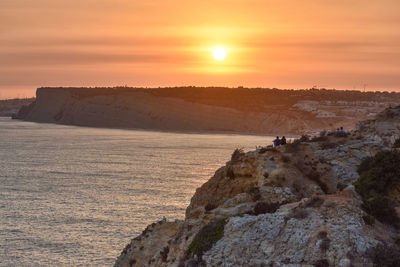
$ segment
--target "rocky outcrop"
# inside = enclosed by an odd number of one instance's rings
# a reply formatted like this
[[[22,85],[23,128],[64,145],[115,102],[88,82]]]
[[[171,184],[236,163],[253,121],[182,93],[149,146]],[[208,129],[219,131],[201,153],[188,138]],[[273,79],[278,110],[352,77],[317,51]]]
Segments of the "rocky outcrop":
[[[115,265],[120,266],[144,266],[161,265],[164,263],[169,252],[168,242],[177,232],[182,225],[182,221],[169,222],[162,220],[148,226],[141,235],[135,238],[127,245],[122,253],[124,255],[137,255],[139,256],[127,257],[120,257],[117,261]],[[160,255],[153,253],[156,251],[160,251]]]
[[[389,108],[377,115],[375,119],[371,120],[363,121],[357,124],[357,132],[361,135],[367,138],[374,140],[387,146],[391,146],[400,136],[400,119],[399,121],[400,113],[400,106],[398,106],[393,108]]]
[[[343,188],[353,182],[358,178],[357,167],[361,162],[361,161],[367,157],[372,156],[381,150],[388,149],[381,142],[374,140],[361,137],[357,132],[352,132],[346,139],[331,137],[327,137],[325,141],[319,142],[311,142],[310,144],[313,148],[317,157],[321,160],[328,163],[331,167],[331,171],[333,172],[333,176],[336,177],[339,188]]]
[[[350,187],[347,191],[348,195],[338,195],[319,197],[317,205],[312,204],[312,199],[304,199],[299,202],[284,205],[278,211],[257,216],[245,215],[241,217],[232,217],[226,225],[224,231],[224,237],[220,240],[208,251],[204,254],[203,259],[207,266],[264,266],[292,266],[305,265],[312,266],[320,262],[325,262],[332,266],[368,266],[370,260],[364,256],[370,247],[374,247],[377,242],[372,227],[366,227],[362,218],[363,213],[356,199],[352,196],[353,192]]]
[[[295,142],[278,148],[264,147],[245,153],[239,149],[234,152],[230,161],[216,172],[214,176],[196,191],[186,211],[185,221],[165,222],[150,226],[151,233],[147,230],[139,237],[133,240],[118,258],[115,266],[373,266],[376,256],[389,249],[376,250],[377,247],[389,248],[395,244],[399,230],[376,221],[372,225],[362,207],[361,197],[355,192],[352,183],[358,179],[357,167],[363,159],[389,148],[374,138],[369,138],[357,131],[344,135],[329,135]],[[164,223],[168,230],[163,230]],[[383,119],[378,115],[377,121]],[[140,244],[146,245],[137,249]]]
[[[38,88],[36,101],[32,105],[22,108],[15,118],[31,121],[83,126],[125,128],[134,128],[179,131],[235,132],[265,134],[301,134],[305,132],[332,128],[342,126],[349,127],[355,123],[355,118],[345,113],[340,116],[320,117],[317,112],[300,109],[295,103],[303,98],[325,96],[323,91],[305,95],[301,97],[289,90],[277,90],[214,88],[177,88],[173,90],[169,88],[157,88],[151,89],[118,87],[120,88]],[[333,106],[332,109],[344,110],[344,106]],[[385,99],[381,104],[389,106],[389,99]],[[379,105],[371,110],[381,110],[383,106]],[[348,96],[344,93],[341,97]],[[367,117],[367,113],[361,116]],[[279,96],[284,93],[288,95]]]

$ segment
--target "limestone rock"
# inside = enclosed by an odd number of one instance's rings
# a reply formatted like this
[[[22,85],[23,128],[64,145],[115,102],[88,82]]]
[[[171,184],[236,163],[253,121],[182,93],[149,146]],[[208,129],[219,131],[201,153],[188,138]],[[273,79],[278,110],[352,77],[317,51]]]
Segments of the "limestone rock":
[[[331,135],[302,142],[298,142],[277,148],[266,147],[245,153],[239,152],[224,166],[220,168],[210,180],[197,189],[186,211],[186,219],[182,222],[165,222],[153,224],[146,229],[143,234],[132,241],[117,260],[115,266],[315,266],[373,266],[373,259],[368,256],[370,250],[379,244],[389,246],[394,244],[398,234],[397,230],[377,222],[372,225],[366,224],[362,203],[352,184],[358,178],[357,167],[363,159],[389,147],[391,141],[381,134],[391,127],[381,128],[389,120],[396,124],[400,117],[400,109],[397,119],[387,115],[378,116],[374,122],[366,122],[363,127],[373,124],[375,128],[364,129],[363,135],[358,130],[342,136]],[[189,253],[189,249],[200,240],[207,241],[212,232],[212,225],[221,220],[225,222],[222,238],[208,245],[207,249]],[[397,199],[400,190],[396,187],[391,190],[390,194]]]
[[[271,214],[264,214],[257,216],[244,215],[243,217],[232,217],[225,227],[224,237],[213,246],[203,257],[208,266],[259,266],[273,264],[273,266],[284,266],[291,263],[293,266],[314,265],[318,259],[326,259],[332,267],[346,264],[350,261],[354,266],[367,266],[372,262],[363,256],[369,248],[376,244],[372,230],[364,224],[362,217],[363,212],[352,199],[337,198],[317,208],[304,208],[298,206]],[[296,216],[296,209],[303,209],[305,213],[304,217]]]
[[[152,224],[145,229],[141,235],[133,239],[125,248],[116,261],[115,266],[127,267],[134,266],[153,266],[155,265],[162,266],[165,261],[169,251],[168,245],[168,241],[175,235],[182,223],[181,221],[169,222],[163,220]]]

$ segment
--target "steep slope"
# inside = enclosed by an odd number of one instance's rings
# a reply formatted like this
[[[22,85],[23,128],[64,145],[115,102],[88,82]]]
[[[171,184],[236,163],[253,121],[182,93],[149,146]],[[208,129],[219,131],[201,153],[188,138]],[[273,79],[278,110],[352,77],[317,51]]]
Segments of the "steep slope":
[[[389,148],[382,143],[354,131],[347,135],[331,135],[298,141],[279,148],[264,147],[245,153],[237,149],[228,163],[217,171],[213,177],[196,191],[186,211],[185,221],[164,222],[151,226],[140,236],[132,240],[116,261],[115,266],[373,266],[377,259],[388,257],[389,261],[396,258],[398,229],[377,221],[372,224],[362,206],[362,200],[355,191],[352,183],[358,179],[357,166],[366,158]],[[389,119],[400,121],[400,115],[395,118],[383,116],[385,112],[376,117],[376,123],[380,124]],[[167,226],[165,231],[161,225],[168,225],[176,226],[176,232],[170,231],[171,227]],[[140,244],[158,244],[144,246]]]

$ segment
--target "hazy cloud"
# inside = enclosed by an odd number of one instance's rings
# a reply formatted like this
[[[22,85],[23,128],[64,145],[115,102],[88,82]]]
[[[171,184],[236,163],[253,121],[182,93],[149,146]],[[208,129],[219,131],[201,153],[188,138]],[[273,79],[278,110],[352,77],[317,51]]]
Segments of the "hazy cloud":
[[[400,88],[400,16],[400,0],[337,0],[333,1],[297,0],[216,0],[212,1],[164,0],[135,1],[129,0],[74,0],[66,1],[44,0],[0,0],[0,90],[6,85],[36,86],[47,85],[94,85],[124,83],[156,84],[160,85],[191,84],[240,85],[288,86],[296,87],[311,86],[316,82],[334,87],[351,87],[362,80],[376,87]],[[226,61],[218,63],[212,60],[209,49],[217,44],[230,48]]]

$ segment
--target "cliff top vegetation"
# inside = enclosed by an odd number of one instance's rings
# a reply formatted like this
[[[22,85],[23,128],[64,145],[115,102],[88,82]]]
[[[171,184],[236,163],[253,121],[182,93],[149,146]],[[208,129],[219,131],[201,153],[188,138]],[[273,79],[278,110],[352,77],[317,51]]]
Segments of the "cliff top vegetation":
[[[245,111],[264,111],[268,110],[273,111],[287,109],[300,101],[329,101],[333,104],[341,105],[340,101],[353,102],[359,102],[363,101],[372,102],[400,102],[400,93],[383,91],[367,92],[352,90],[318,89],[313,88],[309,89],[288,89],[266,88],[253,88],[239,87],[235,88],[221,87],[198,87],[194,86],[178,87],[164,87],[152,88],[136,87],[119,86],[115,87],[42,87],[37,90],[54,90],[61,89],[71,91],[75,97],[90,97],[100,95],[115,95],[133,92],[145,92],[156,96],[178,98],[190,102],[222,107],[233,108]]]

